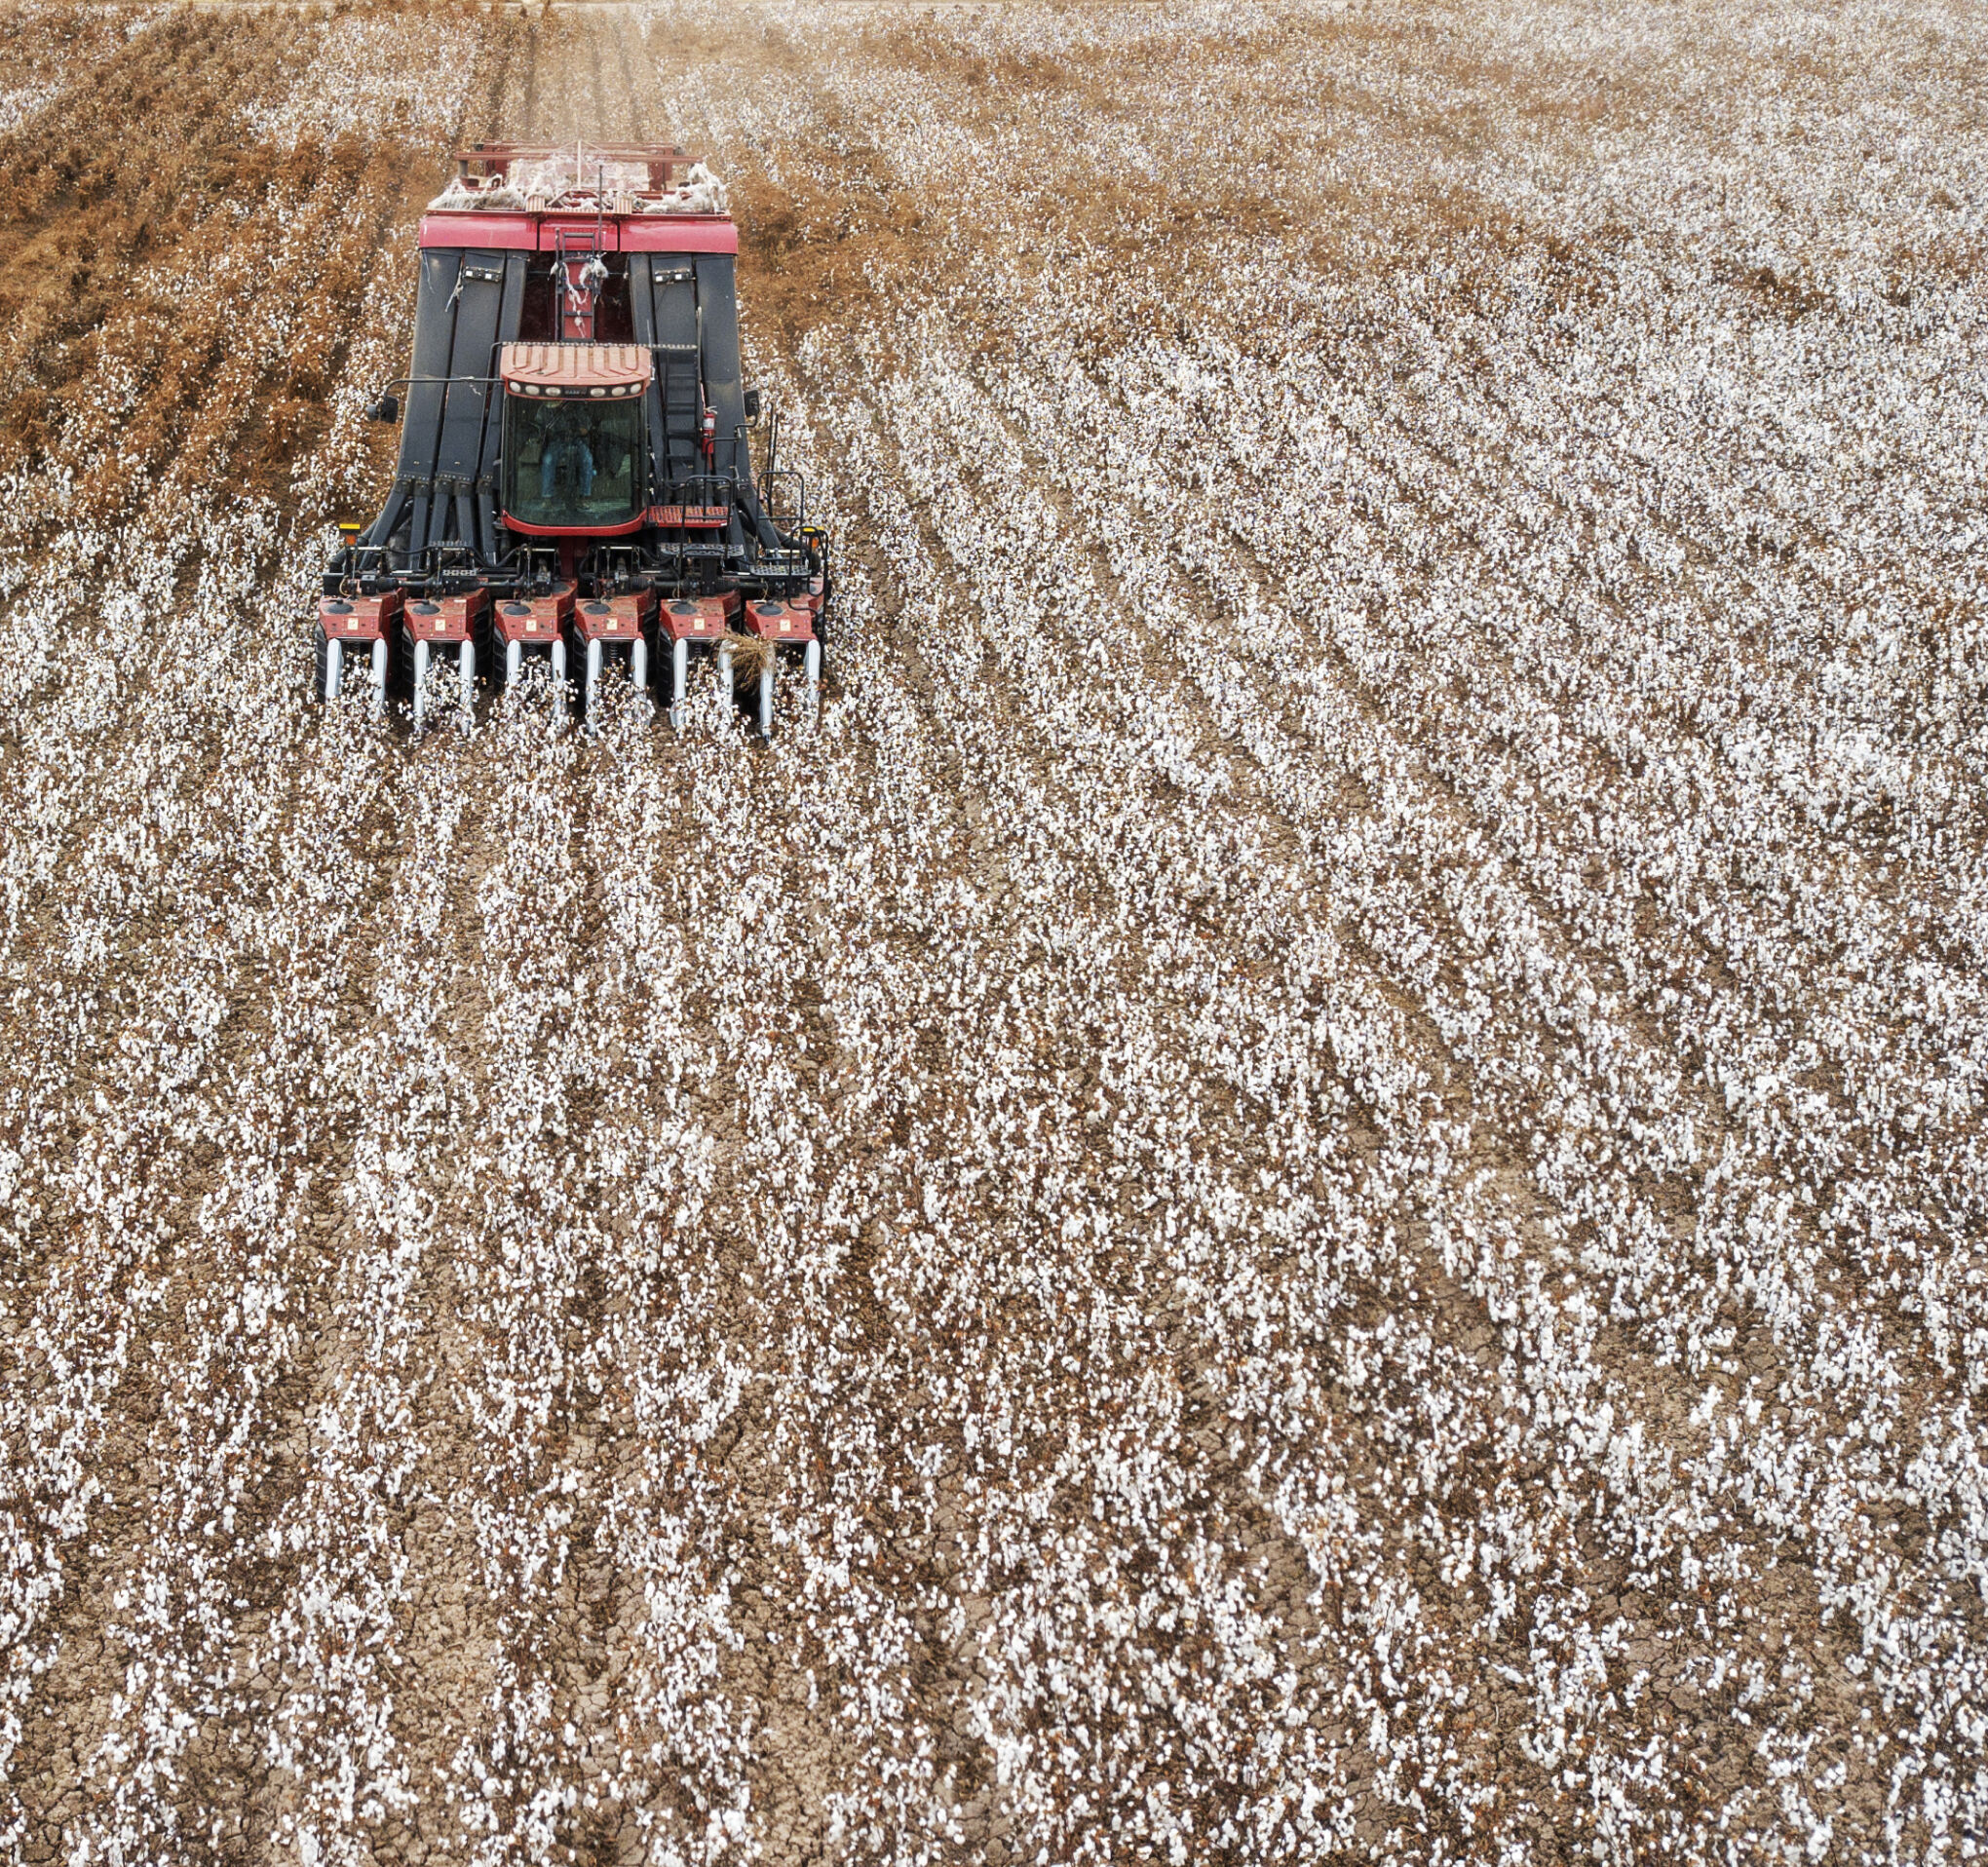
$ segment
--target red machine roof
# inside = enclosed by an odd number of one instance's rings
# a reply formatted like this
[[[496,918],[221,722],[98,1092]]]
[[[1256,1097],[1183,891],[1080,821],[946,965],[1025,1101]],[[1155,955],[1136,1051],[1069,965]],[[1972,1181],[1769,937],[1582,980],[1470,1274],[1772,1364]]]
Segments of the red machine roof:
[[[500,369],[506,394],[546,395],[562,398],[628,396],[639,394],[650,384],[653,366],[648,351],[633,344],[545,343],[506,343],[501,350]]]
[[[731,218],[671,213],[588,214],[584,216],[483,210],[430,212],[421,220],[419,242],[422,248],[457,248],[498,251],[516,250],[550,252],[558,249],[557,230],[567,229],[569,247],[576,230],[592,235],[598,224],[601,251],[737,254],[738,231]]]

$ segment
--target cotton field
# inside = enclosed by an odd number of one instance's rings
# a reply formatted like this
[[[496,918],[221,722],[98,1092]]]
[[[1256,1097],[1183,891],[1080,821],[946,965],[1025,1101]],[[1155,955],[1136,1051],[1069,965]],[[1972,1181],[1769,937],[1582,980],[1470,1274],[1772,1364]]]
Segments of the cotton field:
[[[0,1862],[347,1863],[1966,1862],[1988,1850],[1988,40],[1967,5],[1143,4],[73,8],[26,0],[0,27]],[[407,363],[417,219],[464,138],[681,140],[722,178],[740,224],[747,358],[842,566],[824,705],[759,745],[703,679],[680,736],[625,687],[577,731],[539,682],[428,726],[311,703],[311,594],[337,517],[378,510],[394,460],[364,402]]]

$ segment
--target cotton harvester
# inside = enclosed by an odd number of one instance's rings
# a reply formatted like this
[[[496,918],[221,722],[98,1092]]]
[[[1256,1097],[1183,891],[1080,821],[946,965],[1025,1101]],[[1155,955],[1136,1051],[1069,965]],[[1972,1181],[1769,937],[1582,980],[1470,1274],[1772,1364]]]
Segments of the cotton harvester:
[[[369,527],[349,525],[325,574],[316,631],[318,696],[328,701],[363,667],[378,710],[392,685],[420,716],[431,666],[452,657],[468,703],[479,673],[496,689],[518,679],[525,657],[548,658],[562,707],[569,678],[591,707],[605,665],[624,662],[635,688],[667,692],[672,724],[682,725],[690,655],[714,657],[721,688],[732,690],[734,667],[756,673],[758,728],[771,734],[776,667],[784,662],[804,673],[804,708],[817,705],[830,577],[827,539],[806,521],[804,485],[769,456],[755,476],[746,435],[759,399],[743,388],[735,286],[736,232],[719,184],[679,147],[547,148],[480,144],[457,153],[457,177],[423,218],[412,365],[369,408],[378,420],[403,419],[397,474],[384,508]]]

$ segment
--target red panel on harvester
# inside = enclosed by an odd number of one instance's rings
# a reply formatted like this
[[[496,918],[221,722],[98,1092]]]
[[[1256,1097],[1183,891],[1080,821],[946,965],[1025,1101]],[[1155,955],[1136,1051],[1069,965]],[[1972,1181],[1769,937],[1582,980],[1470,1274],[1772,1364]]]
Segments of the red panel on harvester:
[[[725,610],[722,602],[716,599],[692,599],[678,598],[664,602],[657,617],[663,633],[671,643],[681,640],[702,641],[715,640],[725,633]]]
[[[813,638],[812,616],[806,609],[777,601],[755,601],[746,605],[746,628],[764,640],[778,643],[805,643]]]
[[[490,599],[487,591],[479,589],[459,595],[443,597],[440,601],[449,629],[460,631],[453,638],[457,640],[467,640],[488,610]]]
[[[629,636],[642,633],[653,615],[657,600],[655,593],[647,590],[612,597],[610,604]]]
[[[407,603],[404,613],[414,639],[443,644],[459,644],[471,638],[477,622],[489,600],[481,590],[465,594],[433,600],[423,599]]]
[[[465,211],[426,214],[420,223],[419,244],[422,248],[462,248],[491,250],[534,250],[538,248],[537,216],[525,212]]]
[[[375,595],[347,597],[322,597],[319,604],[319,619],[327,638],[350,642],[371,642],[383,639],[386,627],[401,611],[401,593],[394,591]]]
[[[420,222],[419,245],[423,248],[455,248],[493,250],[556,251],[558,231],[565,230],[569,245],[580,236],[593,250],[597,223],[601,250],[680,254],[738,252],[737,226],[728,218],[656,214],[618,216],[539,215],[526,211],[477,210],[427,213]]]
[[[583,640],[632,641],[640,634],[647,608],[655,599],[651,593],[645,591],[638,594],[625,595],[609,599],[591,599],[579,604],[574,613],[576,628]]]
[[[597,215],[547,214],[537,218],[538,249],[543,252],[569,249],[609,252],[619,250],[621,246],[619,237],[622,221],[612,213]]]
[[[527,645],[550,645],[557,636],[573,606],[573,588],[569,585],[550,594],[523,600],[508,600],[497,604],[493,626],[500,640],[507,644],[516,641]]]
[[[736,224],[728,217],[694,217],[664,213],[630,216],[621,222],[621,250],[630,252],[695,253],[736,253],[739,248]]]

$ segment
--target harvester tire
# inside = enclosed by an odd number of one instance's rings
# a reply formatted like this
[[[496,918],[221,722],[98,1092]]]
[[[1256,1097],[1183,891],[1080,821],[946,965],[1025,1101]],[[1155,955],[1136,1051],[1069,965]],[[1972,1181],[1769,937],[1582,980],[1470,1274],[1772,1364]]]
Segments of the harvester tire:
[[[311,698],[315,703],[323,704],[328,656],[328,639],[323,625],[314,626],[313,637],[314,657],[314,675]]]
[[[487,682],[494,658],[501,661],[501,654],[493,658],[493,647],[499,643],[493,625],[493,603],[486,601],[478,613],[473,628],[473,638],[475,650],[475,666],[479,675]]]
[[[404,620],[397,620],[392,627],[389,667],[388,693],[391,699],[404,705],[411,704],[413,693],[413,644],[411,632]]]

